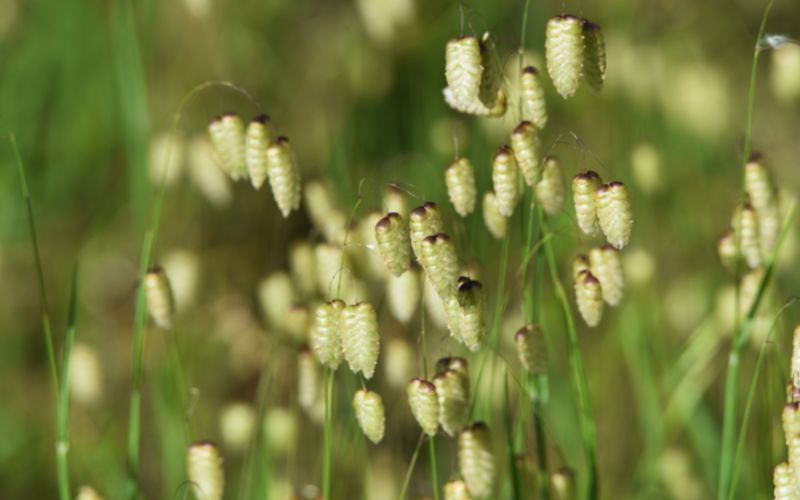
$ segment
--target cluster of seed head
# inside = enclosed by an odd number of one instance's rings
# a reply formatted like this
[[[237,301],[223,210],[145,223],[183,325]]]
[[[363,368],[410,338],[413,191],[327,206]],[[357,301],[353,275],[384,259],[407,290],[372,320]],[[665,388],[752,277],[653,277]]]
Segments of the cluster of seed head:
[[[787,391],[787,403],[784,407],[781,415],[783,432],[788,453],[787,460],[778,464],[774,470],[774,499],[795,499],[800,497],[800,389],[796,384],[800,362],[800,325],[794,329],[793,348],[791,363],[791,374]]]
[[[487,116],[501,116],[505,113],[507,100],[504,92],[500,87],[501,81],[493,55],[494,47],[487,32],[481,39],[470,36],[462,36],[449,41],[445,50],[445,74],[447,85],[443,92],[446,103],[457,111],[468,114]]]
[[[593,237],[603,233],[610,244],[619,249],[627,245],[630,239],[633,220],[632,211],[626,186],[622,182],[614,181],[607,184],[603,184],[600,176],[596,172],[589,170],[575,175],[572,181],[573,199],[577,222],[581,231],[588,236]]]
[[[366,437],[375,444],[379,443],[383,438],[385,430],[385,414],[382,399],[376,392],[365,389],[361,389],[356,392],[353,399],[353,407],[359,426]]]
[[[159,267],[153,267],[144,275],[144,285],[148,311],[155,324],[160,328],[171,329],[175,313],[175,305],[173,292],[168,278],[163,268]]]
[[[311,327],[310,336],[311,346],[318,360],[329,368],[336,369],[341,362],[344,354],[342,345],[343,313],[346,306],[343,301],[336,299],[318,305],[316,309]]]
[[[551,18],[548,22],[546,32],[546,56],[548,72],[558,93],[565,98],[572,96],[584,80],[592,89],[600,91],[605,77],[606,67],[605,43],[599,26],[584,19],[569,15],[561,15]]]
[[[222,458],[216,445],[212,442],[204,441],[191,444],[188,448],[187,455],[187,472],[192,489],[196,498],[212,500],[221,500],[224,492],[224,473],[222,465]]]
[[[588,269],[582,269],[575,277],[575,292],[577,307],[583,319],[589,327],[595,327],[600,323],[603,313],[603,295],[601,285],[599,279]]]
[[[298,164],[286,137],[274,137],[270,118],[263,114],[256,117],[249,123],[246,129],[240,116],[235,113],[226,113],[217,117],[209,124],[208,131],[218,164],[234,181],[249,178],[254,188],[259,189],[268,178],[277,207],[285,218],[294,210],[299,208],[301,196],[301,182]]]

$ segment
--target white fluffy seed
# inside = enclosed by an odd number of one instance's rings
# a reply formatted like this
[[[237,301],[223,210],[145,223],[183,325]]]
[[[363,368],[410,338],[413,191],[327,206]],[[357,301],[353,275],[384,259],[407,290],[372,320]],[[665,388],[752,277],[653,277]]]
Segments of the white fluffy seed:
[[[187,453],[187,470],[191,486],[196,497],[205,500],[221,500],[224,492],[224,474],[221,457],[217,446],[211,442],[206,441],[195,443],[189,446]]]
[[[272,140],[272,133],[270,119],[267,115],[262,114],[253,119],[249,124],[246,131],[245,154],[247,169],[251,183],[255,189],[259,189],[267,178],[268,172],[267,150]]]
[[[486,424],[479,422],[465,429],[459,434],[458,447],[459,467],[470,494],[477,497],[486,497],[492,494],[495,469],[495,463],[490,433]]]
[[[575,292],[578,309],[583,319],[589,327],[594,327],[598,325],[602,319],[603,309],[603,295],[600,282],[588,269],[580,272],[575,283]]]
[[[247,174],[245,147],[245,129],[241,117],[235,113],[226,113],[217,117],[210,123],[208,130],[211,143],[216,154],[217,161],[222,169],[235,181],[246,178]]]
[[[407,395],[409,406],[414,417],[425,433],[433,437],[437,433],[439,418],[439,405],[435,384],[419,378],[415,378],[407,385]]]
[[[522,111],[522,118],[531,122],[539,129],[543,129],[547,122],[548,118],[545,99],[544,89],[539,71],[534,66],[528,66],[523,69],[520,84],[521,89]]]
[[[160,267],[153,267],[145,274],[144,283],[147,306],[150,316],[158,327],[169,330],[172,326],[175,310],[174,298],[169,280],[164,270]]]
[[[267,149],[268,176],[274,199],[281,213],[285,219],[294,210],[299,209],[301,198],[301,183],[299,170],[296,159],[290,147],[288,137],[279,137]]]
[[[545,47],[548,72],[558,93],[564,98],[571,97],[577,90],[583,77],[584,49],[581,20],[571,15],[562,15],[551,18],[547,23]]]
[[[590,170],[578,174],[574,176],[572,182],[573,198],[577,222],[579,227],[584,234],[594,237],[601,234],[601,230],[597,214],[597,192],[602,182],[600,176],[595,172]]]
[[[374,307],[368,303],[360,303],[346,306],[342,314],[342,325],[341,334],[344,356],[351,370],[355,373],[361,372],[367,380],[373,376],[378,357],[380,345],[377,318]]]
[[[460,158],[450,163],[445,170],[445,182],[447,189],[449,198],[456,211],[461,217],[465,217],[471,213],[474,209],[476,197],[476,190],[474,169],[470,161],[466,158]]]
[[[534,124],[528,121],[523,121],[514,129],[511,135],[511,144],[514,156],[527,185],[533,187],[538,183],[541,173],[541,142],[538,136],[538,129]]]
[[[509,218],[512,216],[520,196],[519,187],[519,168],[510,147],[506,145],[502,145],[495,153],[492,166],[492,174],[493,186],[497,202],[499,212],[504,216]]]
[[[385,430],[385,416],[383,403],[380,395],[375,392],[364,389],[356,391],[353,401],[353,406],[357,420],[362,431],[369,440],[375,444],[379,443],[383,438]]]
[[[589,253],[592,274],[600,281],[602,292],[603,300],[611,306],[616,306],[620,304],[624,295],[624,286],[625,284],[623,266],[619,255],[619,251],[609,245],[604,246],[591,249]]]
[[[633,221],[632,211],[626,186],[621,182],[615,181],[599,187],[597,193],[597,210],[599,223],[609,243],[620,250],[629,243]]]
[[[536,196],[546,213],[552,215],[559,213],[564,208],[566,186],[565,186],[563,172],[559,159],[554,156],[547,156],[544,160],[544,165],[541,179],[536,186]]]

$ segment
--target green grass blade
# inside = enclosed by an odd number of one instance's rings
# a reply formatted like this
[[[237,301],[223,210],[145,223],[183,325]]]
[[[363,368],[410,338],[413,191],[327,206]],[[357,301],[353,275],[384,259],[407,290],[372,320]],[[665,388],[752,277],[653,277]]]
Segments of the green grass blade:
[[[57,412],[57,441],[56,450],[58,477],[59,499],[68,500],[72,498],[70,487],[68,462],[69,440],[69,402],[70,398],[69,373],[71,362],[71,354],[76,332],[77,308],[77,287],[79,266],[76,262],[73,273],[69,303],[69,314],[63,354],[61,377],[61,382]]]

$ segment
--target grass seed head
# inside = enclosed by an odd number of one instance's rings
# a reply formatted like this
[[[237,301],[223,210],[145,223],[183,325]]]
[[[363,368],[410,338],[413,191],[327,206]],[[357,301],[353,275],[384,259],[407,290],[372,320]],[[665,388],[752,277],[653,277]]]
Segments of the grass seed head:
[[[485,334],[486,310],[486,299],[484,289],[480,282],[468,279],[459,284],[457,298],[459,306],[459,321],[458,332],[462,342],[465,344],[470,351],[475,352],[479,349],[483,341]]]
[[[216,445],[208,441],[192,443],[188,448],[187,455],[187,470],[192,489],[197,498],[207,500],[221,500],[224,492],[224,473],[222,463],[222,458]]]
[[[253,119],[249,124],[246,131],[245,144],[245,156],[247,169],[251,183],[255,189],[259,189],[267,178],[268,174],[268,169],[267,150],[272,140],[272,133],[270,119],[267,115],[262,114]]]
[[[736,206],[732,220],[732,224],[739,240],[739,246],[741,254],[750,269],[755,269],[761,266],[763,262],[760,243],[758,218],[754,207],[747,201]]]
[[[409,216],[409,226],[412,248],[418,260],[421,260],[421,253],[422,241],[427,237],[442,232],[444,228],[443,220],[440,212],[437,206],[434,202],[428,202],[414,209]]]
[[[517,350],[518,357],[521,364],[527,371],[533,374],[543,374],[547,372],[547,348],[543,333],[539,325],[531,323],[525,325],[516,332],[514,339]]]
[[[458,446],[459,467],[470,494],[476,497],[486,497],[492,495],[495,470],[495,462],[489,428],[483,422],[477,422],[459,433]]]
[[[104,375],[99,355],[92,346],[76,340],[71,352],[69,368],[69,387],[71,396],[79,404],[89,407],[94,406],[102,399]]]
[[[218,116],[210,123],[208,130],[211,143],[216,154],[217,161],[221,168],[235,181],[243,179],[248,175],[245,150],[245,129],[242,119],[238,114],[229,112]]]
[[[793,500],[797,499],[795,481],[790,464],[786,462],[780,462],[774,469],[773,477],[774,487],[774,500]]]
[[[606,49],[604,40],[600,26],[584,19],[582,29],[584,45],[584,76],[587,84],[595,91],[601,92],[606,72]]]
[[[293,283],[297,286],[299,294],[304,297],[310,297],[315,293],[317,284],[316,263],[316,258],[313,246],[308,242],[304,240],[300,240],[291,244],[289,250],[288,261]]]
[[[522,121],[513,131],[511,135],[511,145],[515,159],[527,185],[534,188],[538,182],[541,174],[540,170],[541,156],[541,142],[538,135],[539,130],[534,124],[529,121]]]
[[[383,196],[383,209],[385,213],[396,212],[404,218],[407,218],[409,211],[408,206],[404,192],[397,185],[390,185],[385,188]]]
[[[600,282],[590,271],[584,270],[579,273],[575,283],[575,292],[578,309],[583,319],[589,327],[594,327],[598,325],[602,319],[603,309],[603,294]]]
[[[288,273],[283,271],[276,271],[260,281],[258,288],[258,296],[261,309],[269,325],[281,330],[285,330],[286,326],[287,314],[290,308],[295,302],[296,297],[293,282]]]
[[[318,306],[315,312],[310,334],[311,346],[318,360],[323,364],[333,369],[337,368],[343,357],[343,313],[345,306],[343,301],[334,299]]]
[[[173,294],[169,280],[163,268],[156,266],[147,271],[144,278],[144,284],[148,310],[151,317],[157,326],[164,329],[171,329],[175,312],[175,306]]]
[[[543,84],[538,70],[532,66],[528,66],[523,69],[520,82],[522,106],[522,119],[530,121],[539,129],[543,129],[547,122],[548,118]]]
[[[449,236],[443,233],[427,236],[422,242],[422,257],[421,262],[428,278],[439,296],[444,300],[454,295],[458,284],[459,268],[458,259],[454,245]]]
[[[614,181],[599,187],[597,193],[597,210],[599,223],[609,243],[618,249],[621,249],[629,243],[633,220],[632,210],[629,200],[627,188],[622,182]]]
[[[595,172],[591,170],[574,175],[572,182],[573,198],[577,222],[579,227],[584,234],[593,237],[601,234],[601,230],[598,218],[597,209],[597,192],[602,182],[600,176]]]
[[[547,156],[544,160],[544,165],[541,179],[536,186],[536,196],[538,200],[547,214],[552,215],[559,213],[564,207],[566,190],[563,172],[559,159],[554,156]]]
[[[545,45],[547,66],[548,72],[558,93],[564,98],[572,96],[577,90],[582,80],[584,61],[584,48],[582,22],[579,18],[569,15],[560,15],[550,19],[547,24]]]
[[[353,401],[353,406],[359,426],[366,437],[375,444],[379,443],[383,438],[385,430],[385,416],[383,403],[380,395],[375,392],[364,389],[356,391]]]
[[[451,40],[447,43],[445,51],[445,74],[448,86],[443,90],[444,99],[450,107],[462,113],[484,116],[501,116],[505,113],[507,101],[505,94],[500,87],[501,79],[496,63],[493,57],[494,48],[487,32],[482,39],[470,36],[462,36]]]
[[[800,437],[800,404],[792,402],[785,405],[781,417],[783,430],[785,441],[788,446],[794,438]]]
[[[298,404],[314,422],[320,423],[322,420],[324,409],[323,395],[321,390],[322,384],[322,379],[318,360],[315,358],[313,353],[308,349],[304,349],[298,356],[298,383],[297,390]]]
[[[461,480],[456,479],[446,482],[443,488],[443,494],[444,500],[470,500],[470,496],[465,482]]]
[[[341,334],[344,356],[351,370],[355,373],[361,372],[368,380],[373,376],[379,353],[380,346],[377,317],[375,309],[370,303],[361,303],[346,306],[342,314],[342,321]]]
[[[188,173],[193,185],[215,208],[221,208],[230,205],[233,196],[229,178],[216,159],[217,155],[206,134],[201,134],[191,140],[188,151]]]
[[[589,256],[592,274],[600,281],[604,301],[612,306],[616,306],[620,304],[624,295],[624,289],[625,283],[622,262],[620,258],[619,251],[610,245],[606,245],[590,249]]]
[[[790,369],[790,374],[792,383],[795,387],[800,388],[800,325],[795,327],[793,334],[793,345]]]
[[[495,192],[490,190],[485,193],[483,199],[482,207],[484,223],[492,236],[496,239],[502,239],[507,236],[509,219],[502,215],[499,210],[497,202],[497,198]]]
[[[467,424],[469,417],[469,381],[467,375],[459,370],[449,369],[437,374],[433,379],[439,404],[439,422],[443,429],[449,436],[453,437]]]
[[[736,233],[731,227],[721,236],[718,242],[718,255],[723,266],[732,271],[734,271],[736,267],[736,262],[738,259],[738,254],[736,238]]]
[[[576,482],[575,471],[567,467],[562,467],[553,473],[551,477],[551,484],[557,500],[576,500]]]
[[[87,485],[85,485],[80,488],[76,497],[75,496],[76,500],[102,500],[105,498],[98,493],[95,489]]]
[[[428,381],[419,378],[415,378],[407,385],[407,395],[409,406],[414,417],[424,432],[430,436],[434,436],[438,430],[439,412],[439,404],[435,385]]]
[[[581,272],[585,270],[591,271],[591,263],[588,255],[584,254],[579,254],[573,259],[572,268],[572,272],[573,280],[577,281]]]
[[[401,276],[410,266],[410,255],[411,251],[410,244],[409,230],[403,218],[399,213],[391,212],[376,223],[374,227],[375,238],[386,269],[394,276]]]
[[[504,216],[508,218],[512,216],[520,196],[519,187],[519,168],[515,159],[511,147],[504,145],[497,149],[494,156],[492,167],[492,174],[493,186],[499,212]]]
[[[278,137],[267,149],[268,176],[274,199],[281,213],[285,219],[294,210],[299,209],[301,198],[301,183],[299,169],[296,158],[291,149],[288,137]]]
[[[386,295],[389,311],[400,322],[406,324],[413,318],[419,304],[420,284],[420,274],[415,268],[411,268],[400,276],[389,275],[387,282]]]
[[[445,170],[445,182],[447,189],[449,198],[456,211],[461,217],[465,217],[470,214],[474,210],[476,195],[475,175],[473,167],[470,161],[466,158],[460,158],[450,163]]]
[[[388,341],[383,343],[384,347],[383,361],[382,364],[385,377],[389,385],[394,389],[398,389],[406,386],[409,380],[415,372],[416,368],[416,354],[407,340],[401,337],[392,337]]]

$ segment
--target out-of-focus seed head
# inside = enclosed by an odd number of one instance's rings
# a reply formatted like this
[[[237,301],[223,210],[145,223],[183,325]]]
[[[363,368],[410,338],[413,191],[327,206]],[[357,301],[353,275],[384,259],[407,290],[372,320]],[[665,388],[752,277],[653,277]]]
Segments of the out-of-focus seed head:
[[[470,494],[477,497],[486,497],[492,494],[495,469],[495,462],[489,428],[483,422],[478,422],[461,431],[458,442],[459,467]]]
[[[360,303],[346,306],[342,314],[342,321],[341,334],[344,356],[351,370],[355,373],[361,372],[368,380],[372,377],[377,363],[380,346],[377,317],[374,307],[368,303]]]
[[[797,403],[789,403],[784,406],[782,414],[782,424],[785,441],[787,445],[795,438],[800,437],[800,405]]]
[[[582,22],[579,18],[569,15],[562,15],[551,18],[547,23],[545,44],[547,65],[548,72],[558,93],[564,98],[572,96],[577,90],[583,77],[584,57],[584,46],[582,30]]]
[[[795,387],[800,388],[800,325],[795,327],[793,334],[793,345],[790,370],[791,381]]]
[[[620,250],[629,243],[633,220],[633,216],[626,186],[620,182],[615,181],[608,184],[600,186],[597,192],[597,212],[600,225],[609,243]]]
[[[268,169],[267,150],[272,140],[272,129],[269,116],[263,114],[254,118],[249,124],[246,131],[245,146],[245,155],[247,170],[252,184],[255,189],[259,189],[268,176]]]
[[[173,295],[169,280],[163,268],[156,266],[147,271],[144,278],[144,284],[148,310],[151,317],[157,326],[164,329],[171,329],[175,312],[175,307]]]
[[[392,337],[388,341],[383,343],[384,347],[383,361],[382,363],[384,374],[389,385],[393,388],[398,389],[405,386],[416,370],[416,354],[407,340],[400,337]]]
[[[103,384],[104,376],[100,358],[96,350],[89,345],[81,342],[75,342],[71,352],[69,368],[69,387],[71,395],[77,403],[86,406],[93,406],[101,400],[103,393]]]
[[[612,306],[616,306],[620,304],[623,298],[625,282],[622,262],[620,258],[619,251],[610,245],[606,245],[591,249],[589,253],[589,257],[591,265],[591,272],[600,282],[603,298],[605,302]]]
[[[363,217],[357,224],[356,231],[351,231],[348,240],[348,250],[358,268],[366,276],[377,282],[383,281],[386,276],[386,266],[376,233],[376,227],[385,215],[380,212],[372,211]],[[410,256],[410,247],[408,243],[408,230],[404,223],[398,236],[406,240],[406,253]],[[410,257],[406,257],[409,263]]]
[[[93,488],[87,485],[83,485],[79,490],[75,500],[102,500],[105,498]]]
[[[456,211],[461,217],[465,217],[471,213],[474,209],[476,197],[475,172],[471,163],[467,158],[460,158],[450,163],[445,170],[445,182],[448,192],[448,196]]]
[[[576,490],[576,484],[575,471],[567,467],[563,467],[555,471],[551,476],[551,484],[557,500],[575,500],[577,491]]]
[[[587,83],[592,89],[599,92],[602,88],[606,72],[606,51],[605,44],[601,29],[598,25],[583,19],[582,31],[584,44],[584,76]]]
[[[385,429],[385,416],[383,403],[380,395],[375,392],[363,389],[357,391],[353,399],[353,406],[357,420],[362,431],[369,440],[376,444],[380,442],[383,438]]]
[[[306,297],[313,295],[316,290],[317,279],[316,266],[316,259],[313,246],[308,242],[304,240],[300,240],[291,244],[289,250],[288,261],[293,283],[296,285],[301,296]]]
[[[407,385],[407,394],[408,402],[414,417],[426,434],[433,436],[436,434],[438,428],[439,414],[439,404],[435,384],[419,378],[415,378]]]
[[[572,182],[573,198],[577,222],[579,227],[584,234],[594,237],[601,234],[601,230],[597,214],[597,192],[602,182],[600,176],[595,172],[590,170],[578,174],[574,176]]]
[[[796,499],[796,492],[795,481],[790,464],[786,462],[782,462],[775,466],[773,477],[774,487],[774,500],[792,500]]]
[[[316,309],[310,333],[311,346],[318,360],[331,368],[336,369],[343,358],[343,312],[345,308],[344,302],[340,300],[332,300],[332,301],[321,304]]]
[[[229,112],[218,116],[211,122],[208,128],[209,136],[216,155],[217,161],[221,168],[235,181],[247,178],[247,169],[245,149],[245,129],[242,119],[238,114]]]
[[[421,252],[422,242],[426,237],[440,233],[444,227],[442,216],[437,206],[434,202],[427,202],[424,204],[414,209],[409,216],[409,227],[412,247],[417,258],[421,260]]]
[[[536,195],[544,210],[547,214],[554,215],[560,212],[564,208],[566,190],[562,167],[558,158],[554,156],[547,156],[544,160],[544,165],[541,179],[536,186]]]
[[[292,304],[286,313],[286,317],[284,327],[286,331],[294,340],[302,342],[307,342],[311,319],[311,314],[308,308],[304,306]]]
[[[598,325],[602,319],[603,309],[603,295],[600,282],[588,269],[580,272],[575,283],[576,302],[581,316],[589,327],[594,327]]]
[[[496,198],[498,210],[504,217],[511,217],[518,202],[520,194],[519,191],[519,169],[512,150],[509,146],[505,145],[498,148],[495,153],[492,168],[492,174],[493,186]]]
[[[591,263],[588,255],[584,254],[579,254],[573,259],[572,268],[572,272],[573,280],[577,281],[581,272],[586,270],[587,271],[591,271]]]
[[[379,251],[382,257],[387,270],[395,276],[400,276],[410,267],[410,245],[409,230],[401,215],[395,212],[391,212],[384,217],[380,219],[374,227],[375,237]]]
[[[189,157],[188,166],[189,176],[193,184],[214,207],[218,208],[228,206],[232,199],[232,191],[229,178],[216,159],[217,155],[207,136],[202,134],[193,138],[189,146],[188,153]]]
[[[446,482],[443,488],[443,494],[444,500],[470,500],[470,496],[465,482],[461,480],[456,479]]]
[[[458,258],[452,240],[444,232],[426,237],[422,242],[421,249],[422,257],[420,261],[428,278],[438,294],[443,300],[452,296],[456,293],[456,288],[458,283],[459,269]]]
[[[484,194],[482,207],[484,223],[492,236],[496,239],[502,239],[506,237],[508,229],[508,219],[500,213],[495,192],[493,191],[488,191]]]
[[[242,451],[246,449],[247,445],[252,439],[256,421],[256,412],[251,404],[240,402],[227,404],[221,411],[219,424],[223,442],[226,450],[232,449],[238,451]]]
[[[321,294],[328,299],[339,298],[349,301],[353,301],[364,296],[363,285],[355,276],[353,272],[349,255],[345,253],[341,245],[330,243],[322,243],[317,245],[315,249],[317,280],[317,285]]]
[[[224,492],[224,473],[222,465],[222,458],[216,445],[208,441],[192,443],[189,447],[187,453],[187,470],[191,486],[196,497],[209,500],[221,500]]]
[[[408,205],[406,200],[405,193],[396,185],[392,184],[385,188],[383,196],[383,209],[385,213],[390,213],[392,212],[397,213],[404,218],[407,218],[409,213]]]
[[[299,168],[295,156],[291,150],[288,138],[279,136],[267,149],[268,177],[275,201],[284,219],[294,210],[299,209],[301,198],[301,184]]]
[[[411,268],[400,276],[388,275],[386,293],[388,306],[391,313],[396,319],[402,323],[406,324],[413,318],[419,304],[420,284],[420,274],[415,268]]]
[[[258,296],[261,309],[268,323],[272,326],[281,330],[286,330],[287,313],[290,307],[294,304],[296,297],[292,281],[288,273],[281,271],[277,271],[272,273],[261,281],[258,286]]]
[[[736,262],[738,259],[738,255],[736,237],[735,231],[731,228],[726,231],[720,238],[718,244],[718,255],[723,266],[732,271],[736,269]]]
[[[184,138],[181,134],[162,132],[153,139],[150,146],[149,163],[150,167],[149,172],[151,181],[154,186],[161,186],[162,182],[168,188],[176,185],[182,176],[185,164],[186,148],[186,143]]]
[[[439,422],[445,432],[450,436],[454,436],[467,424],[469,416],[469,381],[467,375],[457,370],[448,369],[434,376],[433,382],[435,386],[439,405]]]
[[[547,372],[547,348],[543,333],[539,325],[535,324],[526,324],[516,332],[514,339],[517,350],[518,357],[521,364],[527,371],[533,374],[543,374]]]
[[[511,144],[514,156],[527,185],[533,187],[538,183],[541,174],[540,170],[541,158],[541,142],[538,135],[538,129],[534,124],[528,121],[522,121],[513,131],[511,135]]]
[[[763,263],[759,238],[759,227],[757,214],[753,206],[748,201],[740,204],[736,207],[732,220],[732,225],[739,240],[739,247],[741,254],[748,266],[752,269],[758,268]]]
[[[310,350],[305,349],[298,355],[298,404],[315,423],[321,423],[324,411],[324,403],[321,389],[322,385],[322,379],[318,360]]]
[[[468,279],[459,285],[458,290],[457,298],[460,309],[458,331],[461,340],[467,347],[471,351],[476,352],[481,346],[485,333],[486,309],[486,299],[484,290],[480,282]]]
[[[543,129],[547,122],[548,118],[543,84],[538,70],[532,66],[526,66],[521,75],[520,86],[522,105],[522,119],[530,121],[539,129]]]
[[[442,373],[448,370],[453,370],[464,376],[467,383],[468,383],[468,364],[465,358],[458,357],[446,357],[438,360],[436,364],[436,373]]]

